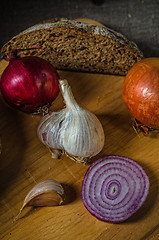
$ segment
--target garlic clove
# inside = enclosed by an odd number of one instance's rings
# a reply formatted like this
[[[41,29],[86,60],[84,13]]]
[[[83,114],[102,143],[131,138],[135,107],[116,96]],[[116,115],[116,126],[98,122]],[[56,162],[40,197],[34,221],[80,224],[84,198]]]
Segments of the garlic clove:
[[[23,209],[27,206],[49,206],[57,206],[62,204],[64,200],[64,190],[61,184],[56,181],[52,179],[48,179],[43,181],[42,181],[35,185],[29,192],[25,198],[22,206],[19,212],[19,213],[15,219],[17,219],[21,213]]]
[[[57,193],[57,192],[53,190],[51,191],[46,192],[36,195],[38,196],[34,196],[31,200],[30,198],[29,202],[25,202],[25,205],[24,206],[28,205],[29,206],[54,206],[61,205],[63,201],[63,200],[62,196]]]

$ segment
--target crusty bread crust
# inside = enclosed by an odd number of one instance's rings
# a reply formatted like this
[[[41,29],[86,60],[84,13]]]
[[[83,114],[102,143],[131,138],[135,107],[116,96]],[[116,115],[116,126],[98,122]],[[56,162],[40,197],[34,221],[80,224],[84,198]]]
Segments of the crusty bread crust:
[[[40,56],[49,60],[53,63],[56,68],[61,69],[73,70],[82,71],[87,71],[86,69],[91,72],[100,72],[107,73],[125,75],[129,69],[135,63],[143,58],[143,54],[142,53],[134,42],[130,41],[123,35],[109,28],[85,23],[78,22],[73,20],[69,20],[64,18],[58,19],[52,19],[33,26],[25,30],[18,35],[14,37],[7,43],[3,47],[1,53],[4,58],[8,58],[10,50],[14,48],[26,48],[25,42],[28,43],[28,38],[32,39],[33,46],[43,43],[42,44],[42,48],[40,52]],[[73,67],[73,62],[77,60],[75,55],[74,57],[71,49],[72,55],[72,64],[68,61],[69,65],[64,67],[62,63],[60,67],[60,62],[57,63],[53,61],[46,56],[48,48],[52,40],[52,46],[49,48],[52,49],[53,54],[57,47],[53,38],[54,35],[57,41],[59,36],[60,41],[62,41],[59,34],[63,34],[64,39],[63,44],[67,50],[63,52],[68,52],[66,55],[70,54],[70,48],[78,48],[78,42],[83,48],[83,52],[90,56],[90,52],[88,53],[90,46],[85,47],[83,44],[87,45],[86,40],[87,38],[87,41],[92,40],[92,46],[94,43],[94,52],[91,53],[99,56],[99,61],[105,62],[106,65],[109,61],[101,59],[102,51],[106,50],[105,55],[110,50],[108,55],[112,54],[116,54],[115,47],[121,49],[121,58],[118,62],[118,58],[114,67],[116,71],[104,69],[100,66],[98,71],[98,68],[93,69],[94,62],[90,67],[90,58],[89,61],[89,67],[86,57],[84,62],[82,59],[82,51],[81,56],[80,66]],[[125,59],[129,59],[129,66],[122,70],[120,65],[120,70],[116,68],[119,62]],[[34,36],[39,36],[41,42],[37,40],[37,44],[34,40]],[[73,41],[75,42],[70,41],[71,36],[73,39],[74,35],[77,41]],[[36,55],[36,51],[31,51],[31,55]],[[102,46],[98,46],[97,53],[95,48],[97,44]],[[47,32],[49,32],[50,39],[48,40]],[[106,48],[107,42],[111,46]],[[65,54],[63,54],[66,61],[67,61]],[[82,64],[86,64],[86,67],[82,66]],[[77,54],[77,51],[74,51],[74,54]],[[98,62],[98,58],[95,57],[97,62]],[[32,45],[30,41],[29,47]],[[47,47],[47,40],[49,45]],[[130,64],[130,57],[132,62]],[[59,56],[55,54],[56,57]],[[124,60],[125,62],[123,65],[127,62]],[[100,51],[100,47],[101,49],[101,54]],[[104,64],[101,65],[104,67]],[[72,44],[72,46],[69,45]],[[49,50],[48,53],[49,56]]]

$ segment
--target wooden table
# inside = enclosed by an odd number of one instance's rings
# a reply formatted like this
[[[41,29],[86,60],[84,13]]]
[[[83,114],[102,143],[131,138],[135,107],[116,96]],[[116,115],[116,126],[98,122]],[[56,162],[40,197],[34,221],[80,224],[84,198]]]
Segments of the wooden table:
[[[0,131],[2,146],[2,152],[0,158],[0,239],[11,240],[41,240],[75,240],[138,240],[159,239],[159,195],[158,191],[159,177],[159,134],[153,133],[146,137],[141,133],[137,134],[134,130],[131,123],[131,117],[122,100],[122,87],[124,77],[95,74],[73,72],[59,71],[60,77],[67,79],[71,86],[77,102],[97,115],[103,126],[105,133],[105,144],[103,149],[100,154],[92,159],[92,162],[102,156],[111,154],[122,155],[133,159],[143,166],[150,179],[150,191],[147,199],[145,203],[137,213],[124,223],[114,224],[103,222],[98,220],[89,213],[84,206],[81,199],[81,189],[83,177],[89,166],[77,163],[64,156],[60,159],[52,159],[51,154],[48,150],[40,141],[37,136],[37,127],[41,117],[40,115],[27,114],[10,108],[0,97]],[[34,185],[42,180],[52,178],[63,184],[66,192],[66,200],[64,205],[55,207],[25,208],[20,217],[17,221],[13,221],[19,210],[27,193]],[[51,109],[56,111],[60,109],[64,106],[63,100],[60,93],[58,97],[54,102]],[[0,74],[3,71],[7,63],[1,60],[0,65]]]

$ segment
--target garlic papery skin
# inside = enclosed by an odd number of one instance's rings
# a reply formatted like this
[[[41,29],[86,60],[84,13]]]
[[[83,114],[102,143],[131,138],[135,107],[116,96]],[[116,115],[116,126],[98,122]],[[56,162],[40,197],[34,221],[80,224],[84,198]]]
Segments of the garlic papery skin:
[[[28,193],[25,198],[22,206],[20,210],[18,215],[15,218],[16,221],[23,209],[27,206],[31,206],[35,207],[40,206],[50,207],[51,206],[57,206],[62,204],[64,200],[65,196],[64,190],[61,184],[55,180],[53,179],[46,179],[36,184]]]
[[[48,147],[49,147],[53,154],[52,157],[54,158],[59,157],[62,151],[71,158],[79,162],[83,163],[87,163],[90,158],[98,154],[102,149],[104,145],[105,138],[103,128],[99,120],[94,114],[78,105],[74,98],[70,87],[67,80],[60,80],[60,87],[61,91],[66,107],[58,112],[52,112],[44,116],[41,121],[38,127],[38,136],[41,141]]]

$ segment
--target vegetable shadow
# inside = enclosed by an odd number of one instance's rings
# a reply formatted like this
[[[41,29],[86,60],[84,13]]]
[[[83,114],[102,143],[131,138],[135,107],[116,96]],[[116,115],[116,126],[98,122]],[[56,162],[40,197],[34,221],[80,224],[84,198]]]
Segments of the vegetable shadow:
[[[76,189],[72,186],[68,184],[64,183],[61,183],[61,184],[63,188],[65,193],[65,197],[64,201],[62,205],[64,205],[74,202],[77,198],[77,193]]]
[[[97,115],[97,116],[101,123],[103,127],[105,136],[105,144],[103,149],[101,153],[103,154],[103,150],[105,154],[115,153],[116,155],[118,151],[121,151],[121,149],[125,149],[127,144],[135,137],[137,136],[137,134],[133,128],[131,119],[128,114],[126,114],[123,112],[115,114],[110,113],[102,115]]]
[[[11,108],[0,98],[0,122],[1,120],[0,129],[0,136],[2,148],[1,147],[0,162],[0,197],[2,197],[4,190],[6,190],[12,183],[18,174],[20,170],[26,146],[25,136],[24,135],[22,123],[22,115],[17,111]]]
[[[122,111],[119,113],[114,113],[110,112],[106,114],[101,115],[97,115],[98,118],[102,124],[105,131],[109,131],[109,127],[112,131],[112,129],[116,130],[119,129],[123,132],[127,132],[126,133],[130,131],[135,133],[135,132],[133,128],[133,122],[131,116],[126,112]]]

